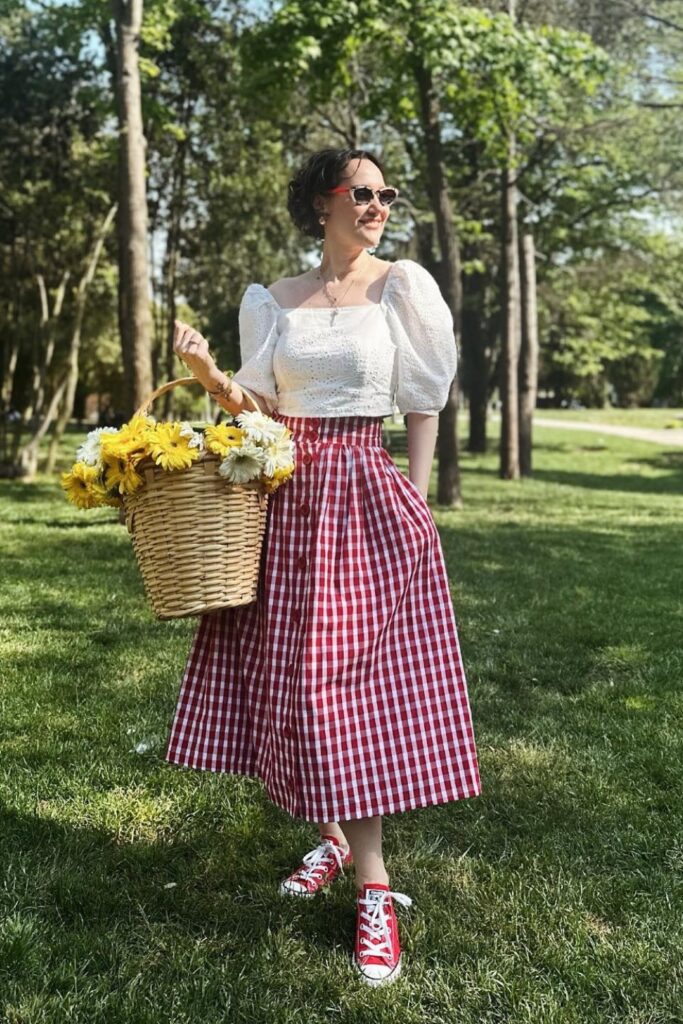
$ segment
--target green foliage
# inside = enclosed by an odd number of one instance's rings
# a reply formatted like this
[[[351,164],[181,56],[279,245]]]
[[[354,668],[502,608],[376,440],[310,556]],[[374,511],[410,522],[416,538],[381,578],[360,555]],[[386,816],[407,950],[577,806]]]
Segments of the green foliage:
[[[563,397],[579,392],[583,399],[599,396],[606,398],[611,387],[617,405],[645,405],[658,396],[674,402],[679,401],[681,358],[683,347],[683,308],[680,303],[681,281],[680,245],[669,238],[645,233],[641,228],[640,236],[631,231],[630,247],[619,253],[605,251],[591,260],[555,268],[546,278],[541,289],[541,328],[543,335],[543,385],[556,387]]]
[[[465,273],[480,276],[483,292],[481,318],[495,352],[500,248],[499,173],[509,155],[508,136],[515,135],[522,217],[535,233],[543,303],[543,366],[566,386],[605,394],[614,385],[627,402],[651,393],[660,401],[678,401],[683,393],[679,284],[671,267],[680,261],[676,246],[660,259],[642,258],[636,281],[632,268],[624,280],[606,273],[616,254],[630,248],[636,217],[645,214],[645,235],[666,219],[677,238],[683,149],[677,111],[640,104],[677,99],[676,84],[658,85],[658,74],[672,77],[682,46],[669,34],[623,24],[613,10],[593,10],[590,23],[571,2],[530,0],[516,25],[504,11],[447,0],[354,3],[298,0],[262,6],[195,0],[146,0],[140,44],[151,241],[156,258],[153,301],[156,327],[154,362],[159,379],[164,376],[170,307],[169,267],[174,265],[173,298],[209,338],[226,367],[239,365],[236,306],[246,284],[296,273],[307,267],[317,247],[294,232],[285,206],[290,173],[312,149],[330,145],[369,145],[382,155],[401,193],[381,246],[385,258],[438,259],[418,79],[426,71],[439,104],[443,153]],[[40,315],[35,273],[44,273],[51,296],[65,269],[74,288],[96,228],[115,192],[117,176],[112,79],[113,38],[110,10],[96,0],[31,7],[26,0],[13,0],[0,7],[0,36],[6,56],[0,67],[0,129],[6,142],[0,157],[1,346],[7,363],[7,337],[22,339],[13,401],[23,403]],[[99,379],[116,393],[116,237],[111,235],[83,325],[81,391]],[[69,291],[54,366],[60,367],[73,293]]]
[[[507,160],[509,135],[514,134],[520,155],[538,139],[539,135],[565,123],[571,113],[575,119],[588,100],[596,95],[610,69],[609,58],[585,35],[556,29],[519,27],[505,14],[491,15],[476,8],[461,8],[445,2],[442,21],[436,25],[427,12],[411,29],[420,58],[431,69],[442,92],[444,111],[451,114],[458,130],[483,143],[491,159],[499,163]]]
[[[60,20],[60,10],[49,8],[30,18],[27,5],[16,3],[5,17],[0,17],[0,45],[4,53],[0,66],[0,181],[2,189],[0,216],[0,347],[6,368],[11,347],[19,351],[14,387],[4,385],[4,398],[17,409],[24,409],[30,398],[33,362],[40,363],[45,341],[41,334],[41,318],[52,315],[57,286],[66,279],[63,314],[55,324],[55,352],[47,383],[48,394],[53,383],[63,372],[66,346],[72,329],[75,290],[85,269],[95,236],[111,205],[115,178],[114,145],[105,128],[109,110],[101,98],[97,70],[83,51],[79,18]],[[49,309],[43,311],[38,283],[39,274],[45,284]],[[100,284],[107,279],[107,251],[100,262]]]

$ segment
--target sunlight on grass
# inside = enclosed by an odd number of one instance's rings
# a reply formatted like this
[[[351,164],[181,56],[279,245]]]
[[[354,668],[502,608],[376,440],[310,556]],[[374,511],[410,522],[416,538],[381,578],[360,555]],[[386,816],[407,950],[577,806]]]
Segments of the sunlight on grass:
[[[642,695],[644,696],[635,696],[624,698],[624,703],[627,708],[637,710],[651,710],[657,707],[657,700],[653,697]]]
[[[103,830],[117,842],[155,841],[163,837],[174,807],[174,801],[171,795],[150,795],[142,785],[136,788],[115,786],[105,793],[100,793],[96,801],[92,800],[92,794],[87,792],[65,799],[41,800],[36,803],[36,811],[39,817],[64,824]]]

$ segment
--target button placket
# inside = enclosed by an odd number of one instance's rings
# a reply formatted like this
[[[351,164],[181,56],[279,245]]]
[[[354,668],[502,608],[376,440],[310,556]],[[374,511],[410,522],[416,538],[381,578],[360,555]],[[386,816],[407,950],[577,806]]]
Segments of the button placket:
[[[319,439],[319,429],[320,423],[318,418],[313,418],[308,421],[305,432],[307,440],[315,441]]]
[[[302,442],[313,442],[319,439],[319,422],[318,418],[309,420],[303,433]],[[299,607],[292,608],[291,619],[298,626],[302,619],[302,604],[304,580],[302,579],[299,585]],[[293,633],[293,660],[286,665],[285,672],[290,679],[296,673],[297,641],[297,632]],[[281,734],[284,740],[296,743],[295,728],[287,722],[282,725]],[[295,507],[299,515],[306,521],[310,515],[312,510],[310,502],[303,500]],[[296,566],[303,572],[308,566],[308,556],[303,552],[296,558]],[[301,462],[308,467],[316,461],[314,454],[306,450],[301,456]],[[288,776],[286,781],[290,790],[297,790],[298,780],[293,771]]]

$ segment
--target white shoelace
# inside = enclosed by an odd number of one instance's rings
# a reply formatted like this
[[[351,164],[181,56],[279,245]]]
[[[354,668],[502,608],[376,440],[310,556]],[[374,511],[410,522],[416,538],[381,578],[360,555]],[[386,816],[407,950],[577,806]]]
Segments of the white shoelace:
[[[296,872],[295,880],[310,880],[319,881],[315,877],[316,872],[322,870],[326,870],[327,866],[325,862],[332,855],[336,861],[339,868],[343,869],[343,861],[347,852],[329,840],[325,840],[324,842],[303,857],[303,863],[307,865],[306,869]]]
[[[388,897],[391,897],[403,906],[410,907],[414,901],[404,893],[379,890],[375,890],[378,895],[367,898],[358,897],[358,901],[361,906],[369,909],[361,909],[359,928],[360,932],[367,931],[369,935],[361,935],[360,940],[361,952],[387,958],[389,962],[392,956],[391,935],[387,910]]]

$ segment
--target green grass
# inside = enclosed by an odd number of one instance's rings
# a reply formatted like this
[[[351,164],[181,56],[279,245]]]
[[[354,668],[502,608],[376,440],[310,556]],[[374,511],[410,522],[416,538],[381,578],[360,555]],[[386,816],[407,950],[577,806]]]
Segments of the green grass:
[[[647,408],[625,409],[613,408],[611,409],[584,409],[578,410],[556,409],[538,409],[535,415],[539,417],[558,419],[619,425],[646,428],[664,429],[669,428],[683,428],[683,409],[669,409]]]
[[[534,479],[512,483],[497,479],[497,454],[462,455],[465,508],[458,512],[432,506],[447,561],[471,696],[483,784],[482,797],[385,818],[386,859],[393,887],[414,897],[413,908],[398,910],[405,955],[404,975],[393,987],[372,991],[356,980],[349,962],[355,929],[352,876],[309,904],[279,898],[276,886],[315,839],[314,825],[291,819],[268,801],[258,780],[182,770],[163,761],[162,753],[195,620],[158,623],[147,608],[128,537],[111,509],[78,512],[65,502],[55,481],[0,482],[2,552],[0,732],[0,1019],[7,1024],[120,1024],[302,1024],[423,1024],[658,1024],[683,1020],[683,862],[681,582],[683,454],[648,444],[537,428]],[[68,463],[77,437],[70,434],[63,450]]]

